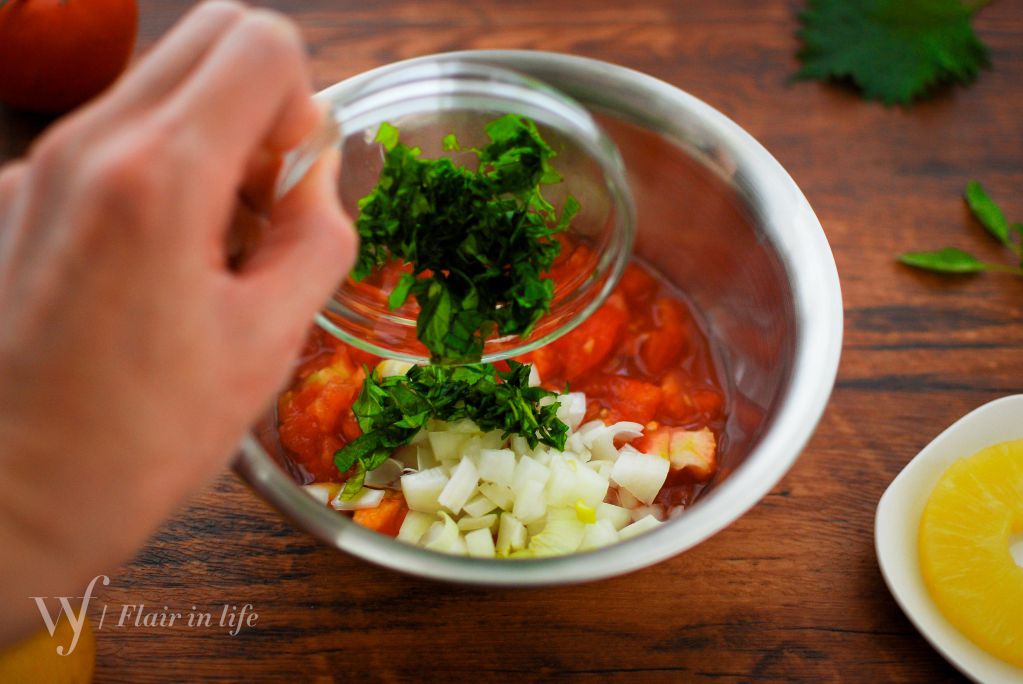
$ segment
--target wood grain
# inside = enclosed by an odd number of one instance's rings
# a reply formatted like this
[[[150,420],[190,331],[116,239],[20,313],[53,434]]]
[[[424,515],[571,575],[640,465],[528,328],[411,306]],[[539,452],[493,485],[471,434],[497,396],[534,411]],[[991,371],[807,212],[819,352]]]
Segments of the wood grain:
[[[110,607],[100,634],[97,681],[359,681],[546,679],[676,681],[955,681],[959,676],[923,640],[894,603],[879,574],[873,550],[873,514],[878,497],[904,464],[951,421],[983,402],[1019,390],[1023,379],[1023,280],[994,276],[943,278],[912,272],[893,261],[901,250],[956,245],[994,259],[1003,256],[965,212],[959,195],[967,179],[981,179],[1011,217],[1023,217],[1023,6],[997,1],[978,15],[977,28],[993,51],[993,66],[973,87],[953,90],[910,110],[882,108],[840,87],[787,81],[794,68],[796,1],[554,0],[543,2],[377,0],[284,0],[269,4],[295,17],[310,43],[313,76],[319,87],[389,61],[442,50],[507,47],[557,50],[610,60],[651,74],[687,90],[725,112],[761,140],[793,175],[819,214],[837,258],[846,306],[846,342],[837,387],[819,429],[795,468],[764,501],[724,532],[679,557],[627,576],[580,586],[540,590],[499,590],[441,585],[387,572],[328,549],[294,529],[228,473],[161,529],[133,562],[116,571],[99,598]],[[233,637],[224,629],[115,627],[120,605],[141,603],[154,609],[219,611],[222,604],[255,606],[259,622]],[[0,159],[19,155],[47,122],[7,112],[0,115]],[[178,0],[141,0],[143,45],[149,44],[192,4]]]

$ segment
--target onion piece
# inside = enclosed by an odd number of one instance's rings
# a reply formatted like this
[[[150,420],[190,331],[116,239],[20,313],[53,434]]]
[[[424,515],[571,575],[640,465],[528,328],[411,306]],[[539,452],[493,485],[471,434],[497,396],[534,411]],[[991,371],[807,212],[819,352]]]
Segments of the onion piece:
[[[467,552],[470,557],[481,558],[494,558],[496,555],[493,537],[489,529],[478,529],[465,534],[465,541]]]
[[[437,498],[438,503],[452,512],[457,514],[474,493],[479,482],[479,474],[476,466],[470,457],[464,456],[452,473],[450,478]]]
[[[586,526],[578,520],[575,509],[556,508],[550,510],[547,516],[547,523],[543,531],[531,539],[527,548],[538,557],[568,554],[578,550],[583,538]]]
[[[481,480],[487,481],[506,486],[511,486],[516,466],[516,460],[515,453],[509,449],[482,449],[480,453],[479,474]]]
[[[615,543],[619,540],[619,534],[611,523],[607,520],[599,520],[594,524],[586,526],[579,550],[589,550],[598,548]]]
[[[616,530],[620,530],[632,522],[630,511],[628,509],[608,503],[601,503],[596,508],[596,516],[598,521],[605,520],[609,522]]]
[[[439,512],[441,508],[438,498],[450,479],[442,468],[438,467],[407,474],[401,477],[401,485],[402,491],[410,510],[431,513]]]
[[[497,484],[484,482],[480,484],[478,488],[481,494],[491,501],[498,507],[506,511],[510,510],[514,507],[515,496],[510,488]]]
[[[510,552],[520,550],[525,547],[527,540],[527,535],[525,526],[512,513],[503,513],[500,517],[496,549],[499,554],[507,556]]]
[[[488,529],[497,523],[497,514],[490,514],[480,517],[462,517],[457,522],[458,529],[464,532],[472,531],[482,529]]]
[[[481,493],[479,493],[463,506],[464,513],[471,517],[480,517],[494,511],[499,507],[496,504]]]
[[[373,508],[377,507],[384,498],[385,492],[380,489],[373,489],[364,487],[349,500],[343,500],[340,492],[330,503],[331,507],[339,511],[352,511]]]
[[[580,392],[569,392],[558,396],[557,399],[560,405],[556,413],[557,417],[563,422],[568,425],[571,430],[575,430],[580,424],[586,413],[586,398],[584,393]]]
[[[437,519],[436,516],[429,514],[416,511],[409,511],[406,515],[397,536],[398,540],[413,544],[418,543],[423,536]]]
[[[611,478],[621,487],[625,488],[639,500],[647,504],[652,502],[665,482],[670,465],[668,460],[653,455],[626,452],[620,454],[611,473]]]
[[[467,555],[466,544],[459,531],[456,523],[446,512],[440,512],[442,522],[434,523],[421,542],[427,549],[458,555]]]
[[[370,487],[389,487],[393,486],[401,475],[404,468],[404,464],[392,458],[387,460],[377,468],[366,473],[364,484]]]
[[[321,504],[326,505],[334,498],[338,495],[341,485],[334,483],[313,483],[302,487],[305,492]]]
[[[547,511],[547,501],[544,495],[544,484],[536,480],[528,480],[518,493],[515,500],[512,511],[516,518],[526,524],[541,519]]]
[[[649,515],[627,526],[619,531],[619,539],[624,540],[631,538],[655,528],[663,524],[652,516]]]

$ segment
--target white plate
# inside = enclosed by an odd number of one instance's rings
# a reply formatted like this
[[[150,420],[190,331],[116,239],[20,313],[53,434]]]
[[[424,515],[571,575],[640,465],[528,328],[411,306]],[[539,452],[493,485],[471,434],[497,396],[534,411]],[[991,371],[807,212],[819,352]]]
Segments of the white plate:
[[[954,627],[941,613],[926,589],[919,566],[917,545],[919,524],[926,502],[944,471],[957,459],[969,456],[988,446],[1010,440],[1023,438],[1023,395],[1013,395],[983,405],[957,421],[938,436],[907,464],[881,497],[875,516],[875,545],[881,571],[891,592],[905,613],[933,647],[963,673],[978,682],[1023,682],[1023,671],[983,651]]]

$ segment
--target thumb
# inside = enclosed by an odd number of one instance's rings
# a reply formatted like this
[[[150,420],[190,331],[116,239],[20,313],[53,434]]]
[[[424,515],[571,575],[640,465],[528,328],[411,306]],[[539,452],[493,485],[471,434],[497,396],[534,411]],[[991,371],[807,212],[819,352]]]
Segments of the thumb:
[[[260,317],[268,317],[282,327],[300,326],[305,329],[315,312],[321,308],[348,273],[355,261],[358,241],[351,222],[341,208],[337,190],[340,156],[335,149],[325,154],[296,186],[275,205],[271,212],[269,228],[262,243],[245,263],[238,276],[255,299],[253,309],[261,310]]]

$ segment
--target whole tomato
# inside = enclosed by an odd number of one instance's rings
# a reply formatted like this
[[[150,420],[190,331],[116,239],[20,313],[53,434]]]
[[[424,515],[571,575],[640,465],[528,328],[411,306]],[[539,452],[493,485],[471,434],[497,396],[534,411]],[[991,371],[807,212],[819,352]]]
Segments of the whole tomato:
[[[136,0],[0,0],[0,101],[14,108],[42,112],[63,112],[75,107],[100,92],[115,80],[128,63],[136,40],[138,13]]]

